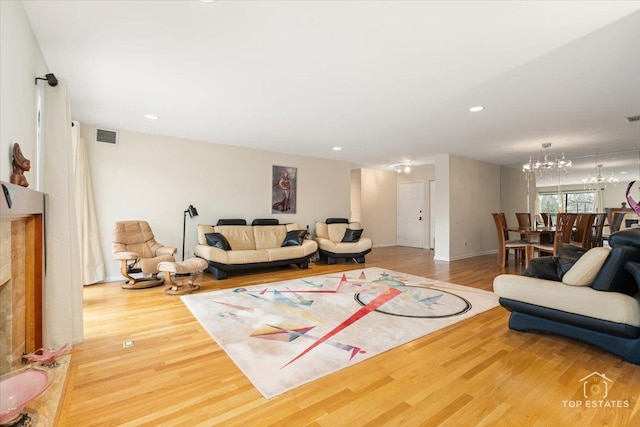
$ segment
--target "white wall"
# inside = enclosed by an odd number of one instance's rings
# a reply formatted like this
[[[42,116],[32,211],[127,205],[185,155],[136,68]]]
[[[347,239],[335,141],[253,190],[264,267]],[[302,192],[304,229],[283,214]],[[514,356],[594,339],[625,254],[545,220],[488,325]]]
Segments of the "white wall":
[[[502,166],[500,169],[500,208],[494,212],[504,212],[509,226],[516,226],[517,224],[515,213],[527,212],[527,181],[523,172],[517,168]],[[529,183],[530,203],[530,213],[535,213],[537,192],[535,179]],[[497,236],[495,246],[497,250]]]
[[[35,152],[36,132],[36,92],[35,77],[41,77],[48,72],[43,56],[24,11],[22,2],[12,1],[0,1],[0,160],[0,180],[8,182],[12,173],[12,145],[18,142],[25,157],[31,161],[31,171],[24,173],[32,188],[35,188],[35,173],[37,166]]]
[[[120,277],[118,264],[111,257],[112,230],[116,221],[141,219],[149,222],[159,243],[178,248],[177,259],[181,259],[183,213],[191,203],[197,208],[200,216],[191,219],[187,216],[186,250],[188,257],[197,241],[196,224],[215,224],[219,218],[245,218],[249,223],[256,218],[278,218],[281,223],[295,222],[304,227],[308,225],[313,229],[315,221],[333,217],[348,217],[350,210],[350,163],[290,155],[210,143],[119,130],[119,145],[113,146],[94,142],[94,126],[82,125],[82,134],[87,143],[98,220],[108,278],[115,279]],[[271,214],[271,178],[273,165],[297,167],[297,214]]]
[[[495,252],[497,245],[495,226],[491,214],[500,208],[500,166],[492,164],[450,155],[443,155],[436,158],[437,200],[439,204],[437,211],[436,244],[436,259],[453,260]],[[446,226],[441,223],[448,220]]]
[[[350,217],[349,217],[351,221],[362,222],[362,198],[361,191],[362,187],[361,178],[361,169],[355,169],[351,171],[351,183],[350,187],[351,191],[350,198],[351,213]]]
[[[396,221],[397,201],[397,180],[395,172],[388,172],[377,170],[365,169],[361,169],[361,223],[364,229],[363,235],[373,240],[374,247],[387,246],[396,245],[397,241]]]

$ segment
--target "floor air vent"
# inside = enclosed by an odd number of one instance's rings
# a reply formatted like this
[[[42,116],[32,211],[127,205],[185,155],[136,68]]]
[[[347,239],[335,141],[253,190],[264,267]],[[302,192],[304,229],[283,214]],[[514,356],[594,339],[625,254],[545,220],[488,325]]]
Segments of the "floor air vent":
[[[640,115],[635,115],[637,116],[632,116],[626,117],[626,120],[630,123],[636,122],[640,122]]]
[[[114,145],[118,145],[118,131],[114,130],[110,130],[97,128],[96,131],[96,142],[104,143]]]

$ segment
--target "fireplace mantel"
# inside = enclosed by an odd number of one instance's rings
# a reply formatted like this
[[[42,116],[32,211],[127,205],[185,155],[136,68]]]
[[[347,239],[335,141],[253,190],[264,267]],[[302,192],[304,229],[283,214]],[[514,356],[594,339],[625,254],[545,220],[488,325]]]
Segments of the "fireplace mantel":
[[[10,316],[2,316],[12,324],[4,326],[7,333],[8,354],[2,354],[3,364],[2,371],[20,366],[22,354],[32,352],[42,347],[43,315],[44,258],[44,222],[46,194],[41,192],[1,181],[3,194],[0,198],[0,220],[3,231],[2,254],[11,253],[10,259],[3,261],[3,281],[9,279],[10,285],[2,285],[3,299],[10,303],[9,307],[3,307],[3,310],[11,310]]]

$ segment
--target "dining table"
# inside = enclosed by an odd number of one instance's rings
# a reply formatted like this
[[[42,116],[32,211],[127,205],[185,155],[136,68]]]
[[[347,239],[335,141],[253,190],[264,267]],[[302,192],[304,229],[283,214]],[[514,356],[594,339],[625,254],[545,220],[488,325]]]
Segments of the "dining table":
[[[525,255],[525,266],[528,268],[530,260],[533,258],[534,252],[534,244],[548,244],[553,242],[556,228],[555,226],[539,226],[535,223],[530,227],[508,227],[506,231],[520,234],[526,240]]]

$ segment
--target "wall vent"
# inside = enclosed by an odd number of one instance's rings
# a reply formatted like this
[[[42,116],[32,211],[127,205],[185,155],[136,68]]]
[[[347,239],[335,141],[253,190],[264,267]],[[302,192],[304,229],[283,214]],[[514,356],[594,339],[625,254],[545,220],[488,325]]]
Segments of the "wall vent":
[[[626,117],[626,120],[630,123],[636,122],[640,122],[640,115],[635,115],[637,116],[632,116]]]
[[[105,129],[97,128],[95,138],[96,142],[98,142],[113,145],[118,145],[118,131]]]

